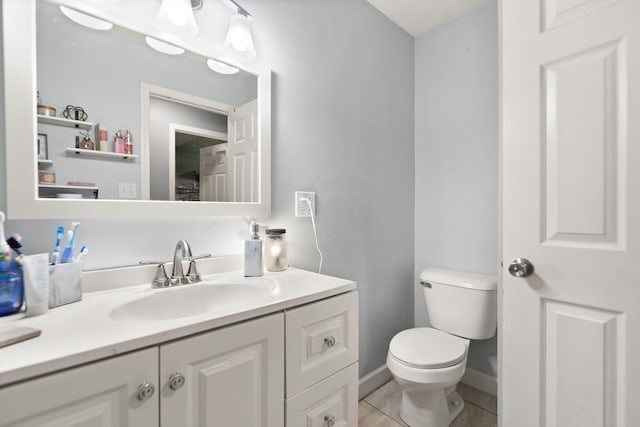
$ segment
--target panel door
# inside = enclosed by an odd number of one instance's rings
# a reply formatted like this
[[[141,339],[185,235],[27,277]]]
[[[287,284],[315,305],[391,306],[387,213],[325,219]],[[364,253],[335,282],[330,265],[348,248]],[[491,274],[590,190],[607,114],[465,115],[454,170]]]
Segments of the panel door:
[[[283,313],[274,315],[181,340],[161,347],[161,367],[160,372],[161,394],[161,426],[200,427],[282,427],[284,422],[284,326]],[[171,387],[171,377],[180,374],[184,380],[180,386]]]
[[[228,201],[227,194],[227,143],[200,148],[200,201]]]
[[[502,254],[503,258],[501,336],[501,425],[505,427],[609,427],[640,426],[640,294],[640,67],[640,0],[505,0],[501,4],[502,103]],[[510,261],[522,256],[534,263],[534,274],[519,279],[506,272]]]
[[[158,362],[158,351],[156,347],[61,372],[0,389],[0,426],[7,427],[157,427],[159,423],[159,402],[157,390],[145,396],[148,400],[141,400],[137,397],[140,386],[146,382],[157,388]]]
[[[258,202],[259,168],[258,140],[257,129],[258,119],[257,114],[257,99],[240,106],[228,115],[228,170],[229,196],[233,202]]]

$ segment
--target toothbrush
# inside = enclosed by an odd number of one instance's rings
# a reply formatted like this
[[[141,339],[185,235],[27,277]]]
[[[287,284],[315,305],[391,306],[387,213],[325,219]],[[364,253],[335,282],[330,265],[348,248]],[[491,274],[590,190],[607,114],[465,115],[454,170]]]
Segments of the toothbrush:
[[[76,236],[78,227],[80,223],[78,222],[71,222],[71,229],[67,231],[67,236],[68,240],[67,244],[64,249],[62,254],[61,261],[63,263],[68,263],[73,262],[73,254]]]
[[[88,249],[86,246],[82,246],[82,247],[78,255],[75,257],[74,262],[78,262],[82,261],[83,257],[88,253]]]
[[[4,230],[5,215],[4,212],[0,211],[0,271],[7,271],[9,268],[9,263],[11,259],[11,249],[9,245],[6,241]]]
[[[60,225],[57,230],[57,235],[55,247],[50,257],[50,264],[54,265],[58,263],[60,255],[60,249],[61,241],[64,235],[64,228]]]

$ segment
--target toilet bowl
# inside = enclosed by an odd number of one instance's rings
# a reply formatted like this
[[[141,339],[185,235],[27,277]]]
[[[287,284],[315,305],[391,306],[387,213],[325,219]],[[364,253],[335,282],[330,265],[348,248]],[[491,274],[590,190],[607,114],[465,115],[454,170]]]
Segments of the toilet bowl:
[[[446,427],[463,410],[464,402],[454,389],[465,372],[469,341],[432,328],[414,328],[398,333],[391,341],[387,357],[387,366],[402,389],[401,418],[412,427]]]
[[[411,427],[447,427],[463,411],[464,401],[455,390],[465,371],[470,339],[487,339],[495,334],[497,323],[497,277],[488,275],[431,268],[426,268],[420,275],[432,327],[420,327],[401,331],[392,338],[387,356],[387,366],[402,389],[400,417]]]

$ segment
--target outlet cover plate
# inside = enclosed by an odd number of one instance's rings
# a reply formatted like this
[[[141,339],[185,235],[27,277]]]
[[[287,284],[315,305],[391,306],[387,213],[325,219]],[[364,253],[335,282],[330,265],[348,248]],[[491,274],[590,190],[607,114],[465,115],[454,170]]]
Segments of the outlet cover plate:
[[[313,211],[314,216],[316,203],[315,198],[315,192],[299,191],[295,191],[295,217],[311,217],[311,211],[307,202],[302,200],[302,199],[306,198],[310,200],[311,204],[311,208]]]

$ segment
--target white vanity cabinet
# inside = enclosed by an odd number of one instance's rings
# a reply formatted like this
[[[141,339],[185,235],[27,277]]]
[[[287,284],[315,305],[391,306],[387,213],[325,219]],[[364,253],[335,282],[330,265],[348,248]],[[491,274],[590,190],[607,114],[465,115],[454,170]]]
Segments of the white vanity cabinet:
[[[163,426],[198,427],[280,427],[284,425],[283,397],[284,393],[284,321],[282,313],[273,315],[195,336],[160,346],[161,421]]]
[[[105,427],[120,426],[157,427],[159,423],[159,402],[156,391],[152,392],[150,387],[157,387],[158,365],[158,348],[152,348],[124,355],[35,379],[0,389],[0,426],[25,427],[54,426],[88,426]]]
[[[305,426],[332,427],[357,426],[358,374],[358,329],[357,292],[351,292],[286,311],[286,409],[287,427]]]
[[[315,301],[267,310],[231,324],[220,324],[190,335],[188,331],[159,338],[142,349],[131,349],[129,353],[92,362],[80,353],[73,354],[74,365],[55,373],[42,372],[41,376],[0,387],[0,427],[36,427],[47,426],[70,427],[134,427],[301,427],[357,427],[358,365],[358,327],[357,292],[350,291]]]

